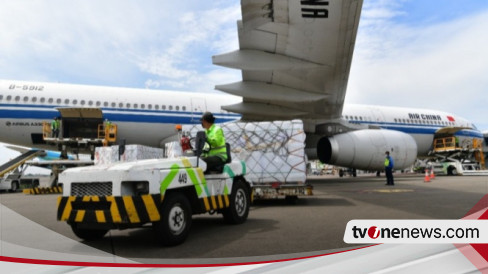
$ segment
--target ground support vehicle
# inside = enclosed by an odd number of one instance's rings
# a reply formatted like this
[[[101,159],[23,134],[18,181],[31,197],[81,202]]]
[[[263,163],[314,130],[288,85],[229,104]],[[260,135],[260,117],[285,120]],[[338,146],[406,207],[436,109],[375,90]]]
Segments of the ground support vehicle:
[[[471,140],[465,140],[461,145],[455,136],[442,136],[434,139],[432,155],[434,156],[435,161],[431,162],[431,166],[436,174],[455,175],[488,175],[488,170],[485,169],[485,158],[482,147],[482,141],[478,139],[474,138]]]
[[[221,213],[228,223],[239,224],[247,220],[250,204],[250,186],[244,178],[246,167],[245,162],[235,161],[225,164],[221,173],[205,174],[206,168],[205,162],[196,157],[168,159],[155,159],[69,169],[60,174],[59,180],[63,185],[63,194],[58,200],[57,219],[68,223],[77,236],[86,240],[101,238],[111,229],[120,229],[138,227],[151,222],[157,238],[161,244],[170,246],[182,243],[188,236],[192,220],[192,215],[206,213]]]

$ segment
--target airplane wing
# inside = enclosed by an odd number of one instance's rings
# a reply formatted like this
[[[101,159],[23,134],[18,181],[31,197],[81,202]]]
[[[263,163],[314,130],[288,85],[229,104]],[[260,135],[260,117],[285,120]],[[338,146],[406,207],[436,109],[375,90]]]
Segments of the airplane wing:
[[[241,0],[242,20],[238,22],[239,50],[221,55],[213,56],[213,64],[242,70],[242,81],[229,84],[217,85],[216,89],[243,97],[243,102],[239,104],[224,106],[224,110],[240,113],[243,120],[273,120],[298,118],[318,125],[317,118],[323,121],[340,118],[342,111],[363,0],[336,0],[332,1],[316,0],[295,1],[275,0]]]

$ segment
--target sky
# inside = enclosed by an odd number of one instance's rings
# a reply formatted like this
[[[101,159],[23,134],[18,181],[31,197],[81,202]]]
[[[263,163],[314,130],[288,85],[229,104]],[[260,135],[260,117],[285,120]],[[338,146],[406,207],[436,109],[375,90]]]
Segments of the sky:
[[[38,0],[22,1],[0,0],[0,79],[7,79],[142,88],[204,92],[216,92],[213,86],[239,81],[241,76],[239,71],[212,65],[210,56],[238,49],[236,21],[240,19],[240,1],[232,0],[200,1],[196,0],[172,1],[146,0],[142,1],[128,0]],[[346,103],[371,104],[435,109],[454,113],[470,120],[482,130],[488,130],[488,101],[485,91],[488,87],[488,52],[485,48],[488,43],[488,2],[476,0],[397,0],[364,0],[346,97]],[[0,147],[0,162],[17,154]]]

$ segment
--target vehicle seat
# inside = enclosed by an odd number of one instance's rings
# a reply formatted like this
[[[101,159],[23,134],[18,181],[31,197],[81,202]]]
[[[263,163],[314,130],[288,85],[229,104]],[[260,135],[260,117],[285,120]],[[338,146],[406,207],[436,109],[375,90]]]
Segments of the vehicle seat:
[[[226,143],[227,160],[224,164],[217,166],[213,169],[212,170],[208,170],[208,173],[206,174],[216,174],[223,173],[224,166],[227,164],[232,162],[231,153],[231,148],[229,143]]]

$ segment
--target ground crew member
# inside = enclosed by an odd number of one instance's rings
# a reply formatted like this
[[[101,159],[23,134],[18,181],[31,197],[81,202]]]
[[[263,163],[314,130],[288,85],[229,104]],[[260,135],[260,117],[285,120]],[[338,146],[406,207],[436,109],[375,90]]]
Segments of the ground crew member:
[[[59,117],[54,117],[53,121],[51,123],[51,129],[52,137],[54,138],[58,138],[59,136],[60,122],[58,118]]]
[[[207,166],[207,171],[211,170],[215,170],[215,167],[220,166],[226,163],[227,159],[227,154],[226,143],[222,128],[214,124],[215,118],[211,112],[205,112],[202,116],[201,120],[202,126],[205,130],[207,141],[210,147],[208,151],[203,154],[202,159],[206,162]]]
[[[389,151],[386,151],[385,154],[385,163],[384,161],[385,168],[385,172],[387,180],[387,181],[386,185],[390,185],[392,186],[394,185],[394,181],[392,172],[394,164],[393,160],[390,156]]]

